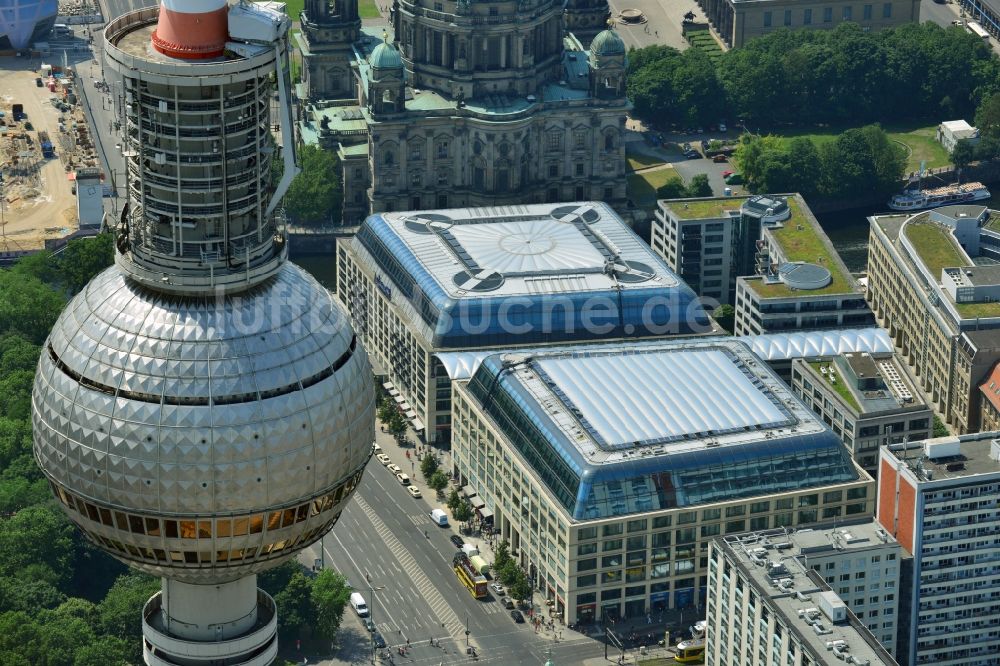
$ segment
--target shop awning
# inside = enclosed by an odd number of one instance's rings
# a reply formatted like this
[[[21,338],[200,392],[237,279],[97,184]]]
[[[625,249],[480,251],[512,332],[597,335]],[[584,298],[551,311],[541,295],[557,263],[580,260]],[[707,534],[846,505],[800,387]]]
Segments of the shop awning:
[[[385,382],[382,384],[385,389],[391,391],[395,388],[392,382]]]
[[[474,508],[479,509],[483,508],[485,506],[485,502],[478,495],[470,498],[470,500]]]
[[[397,389],[393,388],[388,391],[389,395],[393,396],[397,396],[401,394],[399,392]]]
[[[412,410],[411,406],[404,399],[399,402],[400,407],[404,413]]]
[[[422,421],[415,417],[412,421],[412,426],[415,431],[424,431],[425,427]]]
[[[398,394],[394,396],[394,398],[395,402],[400,403],[400,404],[404,402],[405,402],[404,398]]]
[[[414,410],[409,410],[405,412],[405,416],[409,419],[411,420],[415,418],[416,414]]]
[[[479,509],[479,513],[482,519],[485,520],[492,519],[494,515],[493,512],[484,506]]]
[[[472,497],[477,495],[476,490],[470,485],[465,485],[462,490],[466,497]]]

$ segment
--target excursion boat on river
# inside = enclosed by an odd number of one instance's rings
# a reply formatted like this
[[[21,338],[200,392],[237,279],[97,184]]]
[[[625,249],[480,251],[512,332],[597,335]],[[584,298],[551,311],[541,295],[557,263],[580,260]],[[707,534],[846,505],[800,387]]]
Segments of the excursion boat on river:
[[[928,209],[946,205],[966,203],[990,198],[991,193],[982,183],[976,182],[961,184],[955,184],[929,189],[910,189],[893,196],[888,203],[889,208],[896,211],[906,211]]]

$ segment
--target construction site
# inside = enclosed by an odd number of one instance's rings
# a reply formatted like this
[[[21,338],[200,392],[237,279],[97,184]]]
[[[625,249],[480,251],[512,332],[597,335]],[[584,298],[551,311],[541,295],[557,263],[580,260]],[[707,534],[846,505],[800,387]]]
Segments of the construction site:
[[[47,242],[63,238],[78,230],[74,180],[75,170],[82,167],[100,167],[92,135],[78,99],[72,72],[58,65],[44,64],[37,58],[3,57],[0,61],[0,223],[0,256],[10,256],[43,248]]]

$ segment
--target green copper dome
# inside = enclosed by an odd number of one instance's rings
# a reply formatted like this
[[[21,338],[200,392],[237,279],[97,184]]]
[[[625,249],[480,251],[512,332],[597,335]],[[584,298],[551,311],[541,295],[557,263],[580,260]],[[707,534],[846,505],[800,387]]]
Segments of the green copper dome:
[[[368,60],[371,67],[378,69],[385,69],[402,68],[402,62],[400,54],[397,49],[387,42],[384,42],[376,46],[371,53]]]
[[[594,37],[589,50],[595,55],[623,55],[627,52],[623,41],[617,33],[609,29],[601,32]]]

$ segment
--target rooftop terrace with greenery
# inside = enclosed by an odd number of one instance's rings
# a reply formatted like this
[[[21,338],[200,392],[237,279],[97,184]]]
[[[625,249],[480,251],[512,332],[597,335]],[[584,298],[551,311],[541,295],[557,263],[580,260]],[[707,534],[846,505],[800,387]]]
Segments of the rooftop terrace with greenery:
[[[947,267],[963,267],[972,265],[967,255],[958,244],[950,230],[944,226],[931,221],[927,215],[921,215],[909,221],[905,226],[903,232],[924,265],[934,278],[936,284],[940,285],[941,270]],[[965,319],[1000,317],[1000,302],[982,302],[980,303],[952,303],[960,316]],[[985,227],[1000,231],[991,224],[1000,226],[995,213],[991,213],[990,220]],[[947,293],[941,288],[942,296],[950,299]]]
[[[849,293],[856,290],[856,286],[846,267],[811,215],[800,206],[800,201],[793,197],[788,197],[787,202],[791,213],[789,218],[783,222],[781,228],[770,228],[770,235],[780,247],[781,252],[788,262],[807,262],[823,266],[829,270],[832,278],[830,284],[824,288],[806,291],[793,289],[782,283],[766,284],[762,278],[746,282],[761,298],[778,298],[796,296],[810,296]]]
[[[663,202],[663,206],[675,214],[679,219],[686,220],[713,219],[727,217],[728,211],[737,210],[748,197],[719,197],[708,199],[681,199]]]
[[[841,381],[831,382],[831,377],[830,373],[823,373],[820,369],[821,366],[831,366],[830,360],[821,362],[809,362],[817,377],[819,377],[839,395],[849,406],[857,412],[861,412],[861,408],[857,400],[851,391],[846,381]]]

